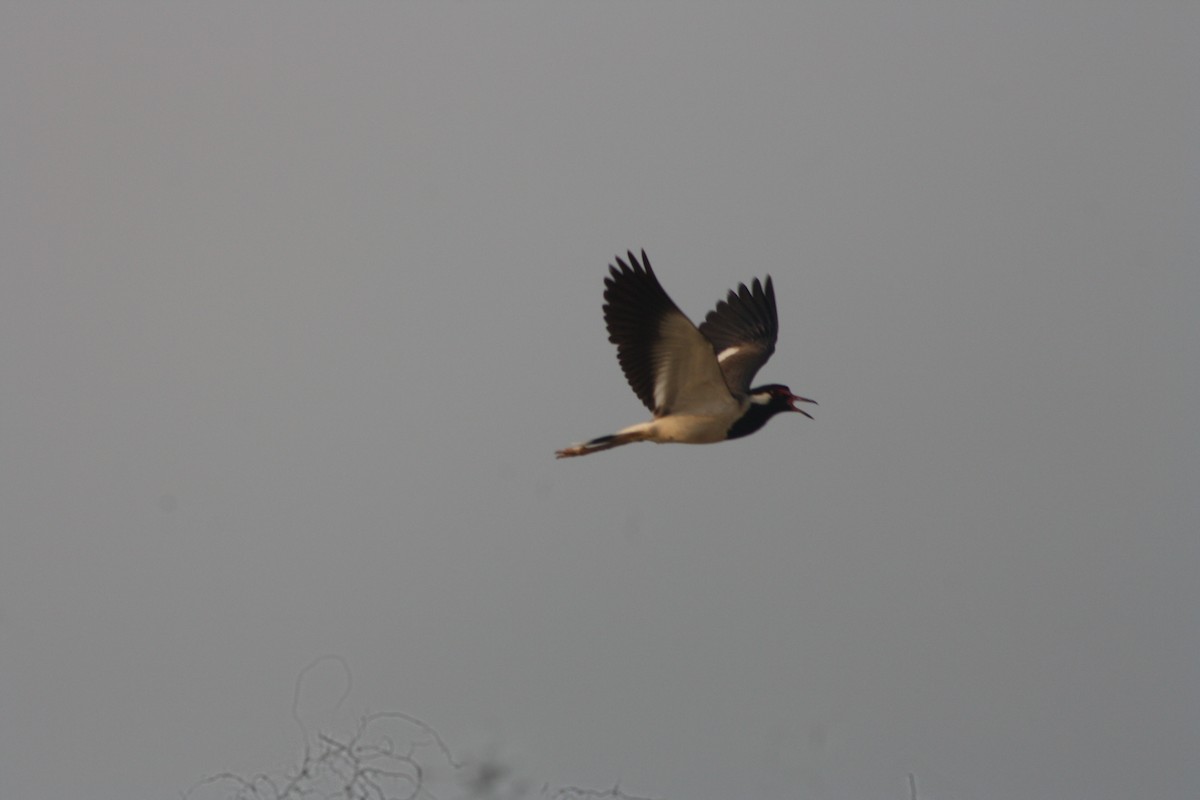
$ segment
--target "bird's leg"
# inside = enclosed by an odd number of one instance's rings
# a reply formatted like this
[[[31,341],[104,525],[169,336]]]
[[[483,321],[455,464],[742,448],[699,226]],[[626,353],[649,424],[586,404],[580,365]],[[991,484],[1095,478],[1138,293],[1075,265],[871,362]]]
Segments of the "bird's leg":
[[[635,431],[624,431],[614,434],[599,437],[584,443],[573,445],[555,452],[557,458],[564,458],[585,455],[610,449],[637,441],[641,441],[647,438],[641,430]]]

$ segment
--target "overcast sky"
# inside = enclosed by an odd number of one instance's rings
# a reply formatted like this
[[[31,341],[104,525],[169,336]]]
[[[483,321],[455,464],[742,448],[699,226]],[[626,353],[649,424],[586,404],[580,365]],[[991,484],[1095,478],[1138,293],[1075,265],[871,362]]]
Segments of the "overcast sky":
[[[538,787],[574,784],[660,798],[907,798],[910,771],[924,798],[1110,800],[1195,797],[1200,778],[1200,9],[1188,3],[441,4],[48,3],[4,3],[0,28],[0,797],[172,798],[209,774],[287,770],[304,745],[291,716],[293,681],[315,657],[336,653],[352,668],[354,689],[340,712],[311,712],[333,730],[367,711],[402,710],[432,724],[457,754],[495,750]],[[673,299],[696,320],[738,282],[773,275],[782,328],[776,354],[758,377],[819,400],[814,421],[788,414],[749,439],[705,447],[641,445],[560,462],[553,450],[647,418],[621,374],[600,313],[605,268],[616,254],[643,247]],[[339,676],[326,660],[303,697],[332,708]]]

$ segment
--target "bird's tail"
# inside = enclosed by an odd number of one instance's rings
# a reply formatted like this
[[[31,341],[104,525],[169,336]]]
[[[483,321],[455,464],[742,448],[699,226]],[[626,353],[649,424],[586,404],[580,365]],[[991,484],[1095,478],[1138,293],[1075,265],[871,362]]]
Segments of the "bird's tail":
[[[611,449],[623,445],[648,439],[645,431],[638,429],[642,426],[635,426],[615,434],[603,436],[556,451],[556,458],[565,458],[585,455]]]

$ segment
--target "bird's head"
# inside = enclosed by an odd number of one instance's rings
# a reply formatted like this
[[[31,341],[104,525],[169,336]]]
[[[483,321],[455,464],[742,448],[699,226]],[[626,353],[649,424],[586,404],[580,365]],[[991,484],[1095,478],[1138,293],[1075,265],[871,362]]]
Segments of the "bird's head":
[[[795,403],[802,402],[816,405],[816,400],[794,395],[788,387],[780,384],[771,384],[752,389],[749,395],[751,403],[762,407],[771,414],[787,411],[793,411],[804,415],[812,419],[812,415],[797,406]]]

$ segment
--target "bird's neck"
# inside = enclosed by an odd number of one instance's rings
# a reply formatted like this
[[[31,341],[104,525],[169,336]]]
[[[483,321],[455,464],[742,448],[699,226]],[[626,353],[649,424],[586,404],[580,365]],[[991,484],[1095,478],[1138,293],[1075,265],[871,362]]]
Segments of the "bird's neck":
[[[759,430],[767,423],[769,419],[781,410],[768,404],[762,404],[750,402],[746,411],[730,428],[727,435],[728,439],[740,438],[751,434]]]

